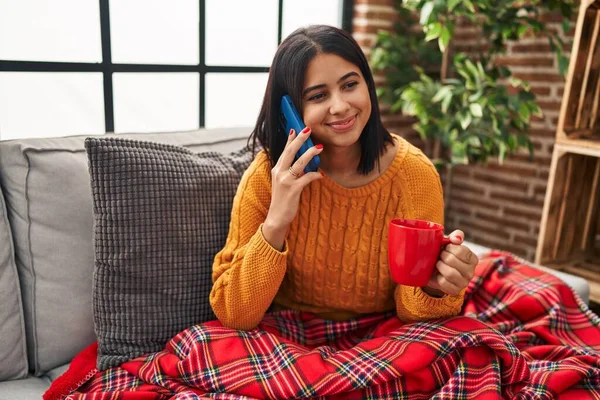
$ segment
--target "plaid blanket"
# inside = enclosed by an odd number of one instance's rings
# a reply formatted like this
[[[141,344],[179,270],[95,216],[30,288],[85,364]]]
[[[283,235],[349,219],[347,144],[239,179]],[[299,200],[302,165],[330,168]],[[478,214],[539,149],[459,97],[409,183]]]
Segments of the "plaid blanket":
[[[392,314],[377,314],[342,322],[325,321],[311,314],[289,311],[267,314],[257,329],[245,332],[224,328],[216,321],[188,328],[170,340],[163,351],[147,355],[102,372],[94,371],[94,348],[87,349],[88,368],[83,367],[82,357],[73,361],[71,370],[53,383],[45,398],[92,399],[189,399],[210,398],[221,399],[278,398],[385,399],[496,399],[505,398],[528,399],[600,399],[600,320],[567,286],[554,276],[534,268],[506,253],[494,252],[480,262],[467,292],[463,312],[458,317],[417,323],[402,323]],[[85,376],[78,387],[67,388],[64,383],[70,373]],[[62,378],[62,393],[56,388]]]

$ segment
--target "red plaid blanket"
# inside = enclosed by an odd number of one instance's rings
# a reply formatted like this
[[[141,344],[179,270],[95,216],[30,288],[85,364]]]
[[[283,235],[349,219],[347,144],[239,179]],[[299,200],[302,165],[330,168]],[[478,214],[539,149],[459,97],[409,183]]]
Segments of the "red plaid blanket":
[[[496,252],[480,262],[467,293],[462,315],[442,320],[405,324],[390,314],[379,314],[344,322],[325,321],[310,314],[290,311],[268,314],[256,330],[248,332],[233,331],[215,322],[189,327],[170,340],[163,351],[144,356],[103,372],[94,372],[95,347],[91,346],[74,360],[69,371],[55,382],[44,398],[93,399],[187,399],[210,398],[222,399],[275,398],[460,399],[495,399],[506,398],[529,399],[600,399],[600,321],[566,285],[553,276],[525,264],[508,254]],[[82,386],[69,388],[68,382],[77,382]]]

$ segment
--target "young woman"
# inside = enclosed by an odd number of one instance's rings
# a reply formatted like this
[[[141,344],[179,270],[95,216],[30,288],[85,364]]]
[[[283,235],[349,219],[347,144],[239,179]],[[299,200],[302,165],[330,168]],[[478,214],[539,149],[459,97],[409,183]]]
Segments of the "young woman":
[[[348,319],[362,314],[394,310],[403,321],[415,321],[457,315],[462,305],[464,291],[473,275],[478,259],[463,243],[463,233],[457,230],[450,235],[451,243],[442,251],[434,274],[426,287],[418,288],[397,285],[391,280],[387,260],[387,226],[392,218],[420,219],[443,223],[443,196],[439,177],[433,165],[422,152],[398,136],[389,133],[381,122],[374,81],[366,59],[359,46],[348,33],[331,26],[309,26],[295,31],[280,44],[273,61],[263,103],[251,140],[263,147],[243,177],[234,201],[229,234],[225,246],[216,256],[213,267],[213,286],[210,299],[215,314],[224,326],[248,331],[258,324],[267,310],[293,309],[315,313],[327,319]],[[280,125],[280,99],[289,93],[308,127],[302,132],[284,132]],[[322,162],[319,171],[303,174],[304,166],[317,154]],[[315,145],[294,163],[294,156],[310,136]]]

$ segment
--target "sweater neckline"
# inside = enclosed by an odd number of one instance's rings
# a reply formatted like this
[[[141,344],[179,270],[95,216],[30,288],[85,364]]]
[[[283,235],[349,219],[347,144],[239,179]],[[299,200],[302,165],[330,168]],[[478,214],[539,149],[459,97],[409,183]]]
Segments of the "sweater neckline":
[[[365,196],[379,190],[389,182],[397,173],[408,151],[409,143],[398,135],[391,133],[392,137],[398,141],[399,146],[392,162],[379,177],[365,185],[353,188],[348,188],[339,184],[326,175],[320,181],[321,184],[329,189],[334,193],[350,197],[357,196]]]

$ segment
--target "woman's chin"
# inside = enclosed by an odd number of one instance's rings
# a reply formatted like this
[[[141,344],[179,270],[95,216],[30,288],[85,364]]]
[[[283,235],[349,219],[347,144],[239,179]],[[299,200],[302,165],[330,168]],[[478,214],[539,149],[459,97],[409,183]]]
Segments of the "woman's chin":
[[[342,132],[332,129],[327,129],[327,136],[330,142],[335,145],[342,147],[351,146],[355,144],[359,140],[362,131],[355,125],[353,128]]]

